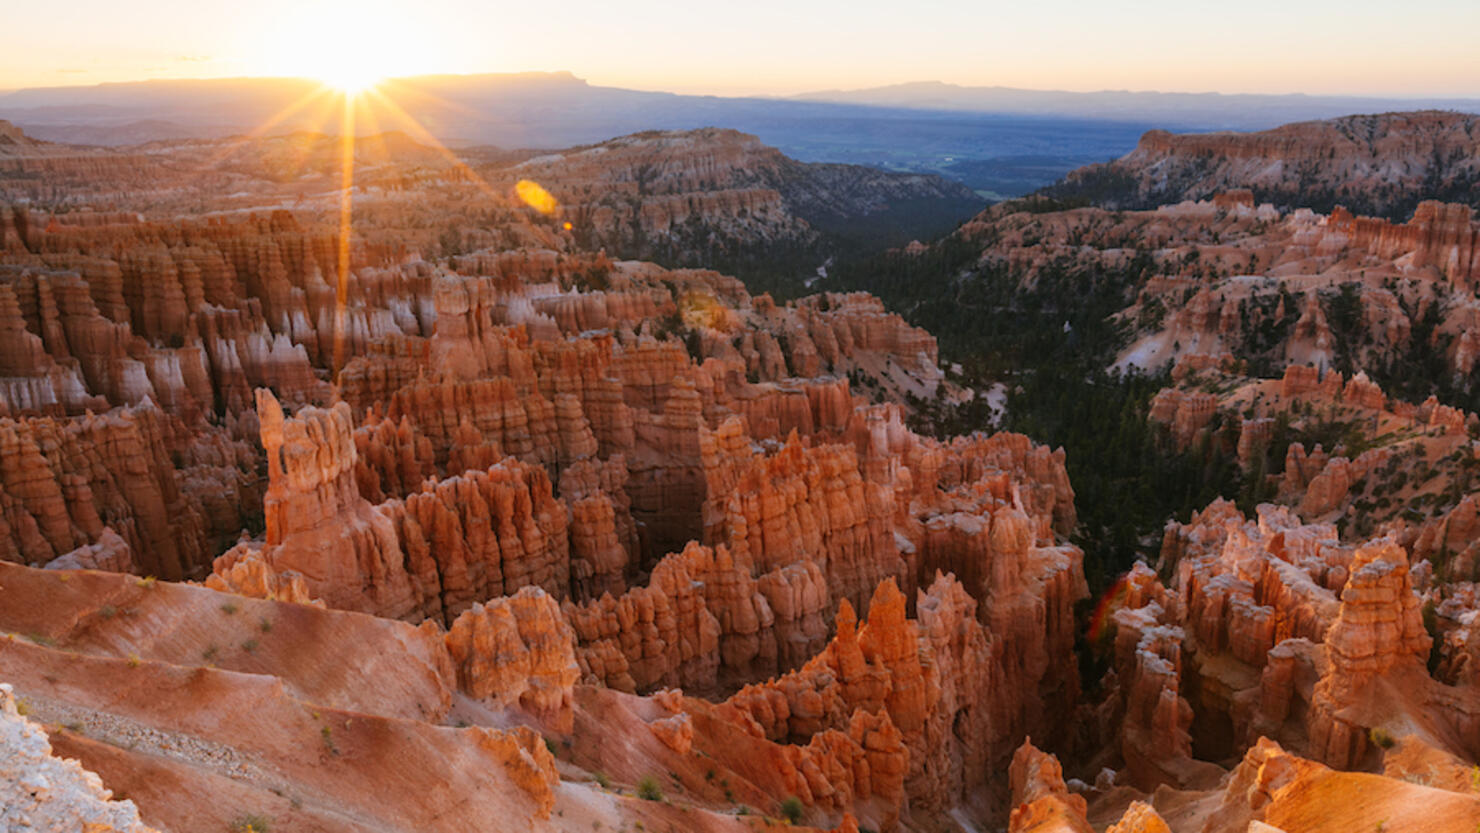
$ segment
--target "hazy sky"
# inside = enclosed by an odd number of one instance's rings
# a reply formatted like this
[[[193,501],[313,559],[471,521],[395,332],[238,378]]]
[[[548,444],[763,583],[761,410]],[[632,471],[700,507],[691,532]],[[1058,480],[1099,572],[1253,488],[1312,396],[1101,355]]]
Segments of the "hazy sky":
[[[62,2],[0,1],[0,89],[156,78],[328,73],[326,66],[369,63],[380,75],[567,69],[595,84],[688,92],[784,94],[829,88],[853,88],[917,80],[1078,90],[1119,89],[1242,92],[1285,92],[1480,97],[1480,0],[1383,0],[1244,0],[1240,2],[1035,0],[1004,3],[975,0],[756,0],[720,3],[643,0],[568,0],[558,3],[422,0],[402,3],[329,0],[67,0]]]

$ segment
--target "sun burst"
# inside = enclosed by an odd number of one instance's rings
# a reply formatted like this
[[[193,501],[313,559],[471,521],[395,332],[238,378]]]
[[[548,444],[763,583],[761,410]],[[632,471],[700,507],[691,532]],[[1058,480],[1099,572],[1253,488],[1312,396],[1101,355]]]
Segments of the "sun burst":
[[[387,77],[424,72],[436,64],[436,56],[428,51],[427,39],[415,36],[413,21],[406,19],[406,8],[384,3],[325,0],[306,5],[288,22],[262,41],[268,51],[261,61],[271,74],[312,78],[346,94],[360,94],[370,89]]]
[[[337,210],[338,229],[332,364],[336,377],[347,361],[346,318],[352,270],[356,152],[360,138],[374,142],[383,131],[398,130],[443,155],[463,179],[471,182],[492,199],[505,199],[395,101],[399,97],[448,108],[456,107],[423,90],[406,76],[446,69],[435,47],[437,42],[405,8],[380,0],[311,0],[289,20],[258,41],[266,48],[259,59],[263,74],[314,79],[322,83],[270,117],[221,153],[223,158],[248,141],[286,129],[304,129],[336,136],[339,147]],[[522,196],[544,213],[555,212],[555,199],[534,183],[522,184]]]

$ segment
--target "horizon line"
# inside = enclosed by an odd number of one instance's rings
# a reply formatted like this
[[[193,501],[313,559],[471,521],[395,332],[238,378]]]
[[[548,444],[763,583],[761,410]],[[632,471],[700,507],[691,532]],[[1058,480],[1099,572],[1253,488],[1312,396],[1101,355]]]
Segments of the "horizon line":
[[[471,72],[431,72],[387,77],[376,83],[400,82],[428,79],[538,76],[565,77],[590,87],[697,97],[748,99],[798,99],[821,96],[854,94],[916,86],[941,86],[966,91],[996,90],[1044,94],[1093,95],[1114,94],[1281,98],[1313,98],[1385,101],[1480,101],[1480,91],[1470,94],[1411,93],[1407,94],[1293,92],[1226,92],[1215,90],[1142,89],[1114,88],[1077,89],[1021,87],[997,84],[967,84],[937,79],[919,79],[853,88],[832,87],[797,93],[762,93],[676,92],[670,89],[639,86],[622,86],[595,82],[568,69],[552,70],[524,70]],[[0,96],[33,91],[94,89],[105,87],[162,83],[246,81],[278,81],[323,84],[323,80],[304,75],[233,75],[208,76],[172,76],[100,81],[88,83],[0,87]]]

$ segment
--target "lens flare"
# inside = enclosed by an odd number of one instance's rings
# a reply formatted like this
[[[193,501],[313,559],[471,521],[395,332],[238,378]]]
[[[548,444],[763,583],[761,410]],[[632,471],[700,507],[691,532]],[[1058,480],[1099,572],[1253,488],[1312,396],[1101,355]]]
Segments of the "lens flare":
[[[681,318],[686,326],[691,328],[704,327],[723,330],[728,329],[729,314],[727,310],[712,293],[697,290],[685,292],[680,298],[678,306]]]
[[[558,202],[552,194],[542,186],[532,180],[522,179],[515,186],[517,197],[543,215],[552,215],[558,208]]]
[[[1128,593],[1128,582],[1126,576],[1121,576],[1110,587],[1099,600],[1089,620],[1087,637],[1092,644],[1097,643],[1106,635],[1108,626],[1112,623],[1115,611],[1123,607]]]

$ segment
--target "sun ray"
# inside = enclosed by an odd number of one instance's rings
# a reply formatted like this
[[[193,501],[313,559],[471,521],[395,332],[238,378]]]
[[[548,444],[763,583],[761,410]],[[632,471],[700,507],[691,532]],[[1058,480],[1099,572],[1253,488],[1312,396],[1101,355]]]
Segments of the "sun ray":
[[[382,125],[374,107],[370,106],[368,100],[362,100],[361,104],[366,106],[361,107],[358,116],[365,123],[364,136],[366,158],[371,161],[390,161],[394,149],[385,140],[386,130]],[[356,147],[357,155],[360,148],[358,142]]]
[[[340,134],[341,157],[340,161],[341,187],[339,207],[339,235],[336,268],[336,293],[334,347],[334,372],[336,383],[344,365],[345,336],[350,258],[350,239],[352,227],[355,132],[355,115],[357,96],[345,94],[343,98],[343,111]]]
[[[459,115],[472,116],[482,115],[476,108],[466,104],[453,101],[416,86],[415,79],[388,78],[376,85],[378,90],[389,97],[393,96],[403,100],[410,98],[418,99],[422,102],[433,104]]]
[[[288,119],[320,98],[329,98],[333,91],[325,84],[311,90],[273,115],[241,137],[231,140],[227,146],[207,160],[206,165],[213,167],[220,164],[242,147],[254,140],[260,138],[269,130]],[[332,104],[332,100],[325,101],[324,116],[328,116],[328,111]]]
[[[458,170],[467,176],[486,195],[494,199],[503,199],[503,195],[486,182],[482,177],[403,109],[378,89],[372,89],[367,92],[376,102],[388,108],[408,128],[414,139],[431,147],[451,163]]]
[[[505,200],[509,195],[496,189],[393,99],[390,91],[407,90],[424,98],[441,101],[436,97],[390,81],[370,85],[357,92],[342,91],[339,96],[342,103],[339,136],[340,185],[338,226],[339,232],[336,265],[336,294],[333,363],[336,381],[344,366],[347,341],[346,329],[353,218],[353,194],[357,144],[356,134],[359,126],[370,128],[369,140],[377,143],[387,157],[392,150],[385,145],[383,119],[377,115],[377,109],[383,108],[382,114],[414,140],[434,150],[490,199]],[[553,213],[557,204],[541,187],[533,185],[546,198],[540,201],[543,213]],[[448,107],[457,107],[445,101]]]

